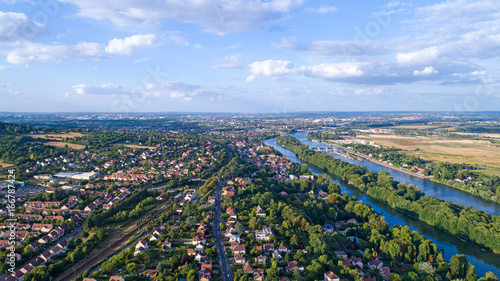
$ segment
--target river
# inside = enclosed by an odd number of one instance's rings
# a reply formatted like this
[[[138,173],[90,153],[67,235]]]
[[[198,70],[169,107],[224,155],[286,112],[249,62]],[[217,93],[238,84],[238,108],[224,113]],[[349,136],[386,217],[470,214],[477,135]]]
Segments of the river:
[[[448,262],[455,254],[462,254],[466,255],[469,262],[475,266],[479,277],[483,277],[487,271],[492,271],[495,275],[500,276],[500,255],[486,252],[447,233],[392,209],[380,202],[370,198],[360,192],[354,188],[347,187],[333,177],[332,180],[340,185],[341,190],[351,196],[355,196],[361,201],[372,206],[375,211],[385,217],[385,219],[391,226],[396,225],[407,225],[413,230],[420,232],[427,238],[433,241],[439,248],[444,250],[444,257]],[[335,158],[340,158],[349,163],[367,167],[369,169],[378,172],[384,170],[390,172],[396,180],[419,186],[426,195],[434,196],[442,200],[446,200],[479,209],[494,215],[500,214],[500,205],[473,196],[455,189],[430,181],[417,178],[395,170],[390,169],[372,162],[366,161],[361,162],[356,160],[350,160],[335,154]],[[296,163],[302,163],[295,155],[294,153],[276,144],[276,138],[272,138],[264,141],[265,144],[271,146]],[[324,147],[329,145],[310,141],[306,137],[307,132],[297,132],[289,135],[298,139],[312,148],[321,146]],[[316,175],[324,174],[311,167],[309,169]]]

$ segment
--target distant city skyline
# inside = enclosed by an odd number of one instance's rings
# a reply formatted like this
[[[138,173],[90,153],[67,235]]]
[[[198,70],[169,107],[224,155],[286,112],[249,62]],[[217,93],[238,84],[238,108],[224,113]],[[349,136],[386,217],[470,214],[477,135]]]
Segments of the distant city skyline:
[[[500,2],[496,0],[398,1],[209,0],[112,1],[105,0],[0,0],[0,112],[218,112],[273,113],[331,111],[496,111],[500,104]]]

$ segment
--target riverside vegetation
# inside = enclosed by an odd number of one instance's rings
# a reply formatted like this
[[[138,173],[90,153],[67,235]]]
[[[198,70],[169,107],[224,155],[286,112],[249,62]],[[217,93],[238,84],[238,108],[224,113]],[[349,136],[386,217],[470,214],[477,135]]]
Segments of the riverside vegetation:
[[[447,201],[440,200],[434,197],[424,195],[418,187],[393,180],[392,175],[384,171],[377,173],[360,166],[350,164],[323,153],[317,153],[295,138],[288,136],[277,137],[277,143],[294,152],[303,161],[314,165],[346,181],[368,195],[387,204],[391,207],[459,237],[478,244],[496,253],[500,251],[500,219],[487,213]]]

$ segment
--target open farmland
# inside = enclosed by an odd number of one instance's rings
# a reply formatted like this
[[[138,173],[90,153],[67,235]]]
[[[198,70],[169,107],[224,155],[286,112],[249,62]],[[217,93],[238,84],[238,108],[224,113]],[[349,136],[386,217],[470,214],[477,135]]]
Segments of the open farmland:
[[[456,132],[455,134],[461,135],[472,136],[476,136],[488,138],[500,138],[500,134],[481,133],[468,133]]]
[[[425,130],[426,129],[432,129],[440,127],[439,125],[400,125],[396,126],[390,127],[391,128],[411,129]]]
[[[153,150],[157,148],[153,146],[145,146],[130,144],[116,144],[119,145],[123,145],[124,147],[131,148],[144,149],[148,149]]]
[[[410,150],[407,153],[412,155],[419,156],[423,159],[427,160],[448,162],[455,163],[467,163],[497,169],[489,171],[500,176],[499,168],[500,170],[500,145],[492,144],[488,141],[484,140],[458,139],[439,137],[405,136],[389,135],[370,135],[363,138],[368,141],[372,141],[382,146],[399,148],[405,150]]]
[[[84,145],[76,144],[67,143],[63,142],[55,141],[48,141],[50,142],[45,142],[44,145],[57,147],[60,148],[64,148],[66,144],[68,147],[79,150],[84,149],[85,147]]]
[[[4,160],[0,160],[0,165],[2,169],[5,169],[10,168],[15,166],[12,164],[8,164],[4,162],[2,161]]]
[[[52,140],[65,140],[66,138],[70,138],[70,139],[84,136],[84,134],[76,132],[68,132],[70,133],[52,134],[29,134],[28,136],[35,138],[40,138]]]

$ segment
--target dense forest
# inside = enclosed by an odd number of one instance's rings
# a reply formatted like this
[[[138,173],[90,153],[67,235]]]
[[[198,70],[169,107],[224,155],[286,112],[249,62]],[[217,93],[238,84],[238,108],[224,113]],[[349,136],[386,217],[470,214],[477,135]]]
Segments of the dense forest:
[[[329,140],[337,140],[342,139],[340,135],[336,133],[321,131],[310,131],[306,136],[307,138],[313,140],[318,140],[323,142]]]
[[[303,161],[314,165],[346,181],[360,190],[377,199],[386,202],[392,207],[409,214],[429,224],[440,228],[460,237],[479,244],[495,252],[500,251],[500,221],[499,217],[492,216],[484,212],[460,205],[423,195],[418,187],[393,180],[392,175],[385,172],[376,173],[368,170],[364,167],[350,164],[334,158],[323,153],[316,153],[298,140],[289,136],[282,136],[277,139],[277,143],[293,151]]]

